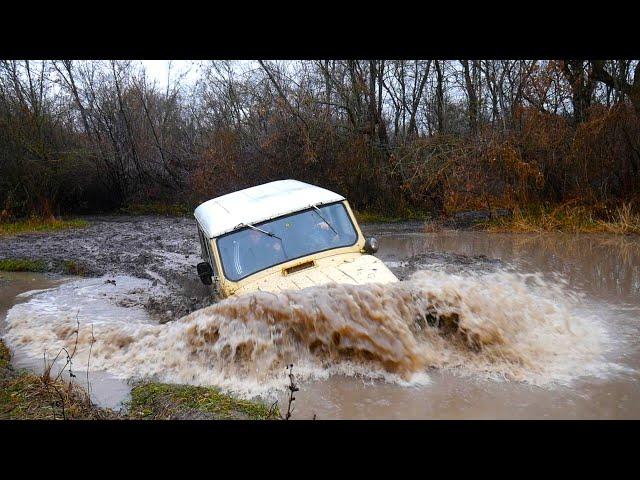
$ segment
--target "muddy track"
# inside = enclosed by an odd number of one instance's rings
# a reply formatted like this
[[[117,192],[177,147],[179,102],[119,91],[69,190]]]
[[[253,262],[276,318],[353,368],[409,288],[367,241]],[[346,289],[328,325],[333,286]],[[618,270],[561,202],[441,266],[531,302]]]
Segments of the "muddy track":
[[[56,273],[65,273],[65,262],[74,261],[82,275],[97,277],[107,275],[127,275],[151,281],[153,286],[164,287],[164,295],[148,295],[143,302],[146,309],[161,322],[172,320],[214,303],[217,299],[208,286],[201,284],[196,274],[196,266],[200,259],[199,253],[200,249],[194,220],[189,217],[179,217],[106,215],[85,217],[91,224],[86,228],[54,232],[25,234],[0,238],[0,258],[21,258],[45,261],[47,272]],[[433,252],[406,259],[392,269],[402,280],[415,270],[425,266],[445,266],[449,268],[467,268],[471,265],[491,267],[494,262],[487,259]],[[424,225],[419,222],[406,222],[395,224],[378,224],[362,225],[366,236],[422,231]],[[384,261],[384,251],[379,255]]]
[[[87,228],[45,233],[24,234],[0,239],[0,258],[24,258],[45,261],[47,272],[64,273],[65,262],[72,261],[76,263],[80,272],[87,276],[96,276],[123,274],[150,280],[154,285],[165,286],[169,294],[161,298],[150,298],[144,306],[161,321],[176,318],[212,303],[215,299],[208,288],[202,285],[195,273],[195,266],[200,261],[198,240],[194,222],[191,218],[149,216],[95,216],[84,218],[91,223]]]

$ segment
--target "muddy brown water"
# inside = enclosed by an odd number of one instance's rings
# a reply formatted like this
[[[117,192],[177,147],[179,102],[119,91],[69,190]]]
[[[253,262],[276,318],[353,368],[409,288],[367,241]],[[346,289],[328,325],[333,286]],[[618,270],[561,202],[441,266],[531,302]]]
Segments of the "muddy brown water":
[[[460,368],[460,359],[473,363],[483,355],[465,351],[452,369],[454,349],[432,351],[420,381],[400,382],[368,375],[346,375],[339,369],[330,375],[302,375],[296,396],[294,418],[351,419],[419,418],[640,418],[640,387],[638,381],[640,362],[640,238],[603,235],[519,235],[464,231],[422,232],[419,225],[365,226],[365,232],[376,235],[380,242],[379,256],[403,278],[410,278],[413,271],[437,272],[422,278],[421,291],[433,294],[424,283],[433,280],[446,284],[468,294],[492,282],[492,288],[512,287],[515,296],[528,286],[509,274],[520,275],[541,272],[545,281],[563,283],[563,290],[552,289],[543,297],[525,298],[526,302],[509,304],[529,309],[518,318],[535,317],[535,321],[543,321],[559,312],[544,313],[556,302],[563,305],[562,292],[575,293],[579,301],[570,308],[572,317],[583,316],[607,334],[606,346],[598,356],[601,368],[578,373],[582,352],[577,344],[572,358],[572,345],[547,343],[545,352],[548,357],[557,346],[566,367],[562,378],[570,377],[575,363],[576,375],[568,381],[535,382],[488,377],[483,370],[489,363],[478,362],[479,368],[468,371]],[[130,322],[136,329],[118,330],[117,341],[126,346],[137,335],[142,339],[137,347],[158,350],[158,357],[167,357],[161,346],[185,337],[166,335],[166,329],[178,330],[177,321],[161,327],[139,307],[142,298],[155,288],[150,281],[118,276],[116,287],[102,279],[83,280],[76,285],[71,279],[61,279],[31,274],[2,274],[5,280],[0,280],[0,319],[16,303],[24,306],[12,311],[13,318],[32,315],[23,325],[32,337],[42,318],[56,323],[60,313],[74,307],[92,313],[91,320],[98,328],[113,321]],[[90,372],[94,396],[102,405],[113,406],[126,397],[126,375],[132,371],[147,371],[153,375],[162,367],[169,370],[179,364],[181,351],[170,351],[172,358],[161,363],[150,354],[110,358],[114,353],[106,349],[100,364],[120,375],[119,380],[109,373]],[[212,317],[217,330],[222,325],[237,334],[235,323],[221,324],[218,317],[230,308],[219,308],[206,314],[196,314],[192,322],[200,328],[209,328]],[[195,367],[173,378],[180,380],[192,375],[201,383],[220,384],[214,372],[195,371]],[[19,347],[15,361],[35,370],[43,360]],[[53,288],[48,292],[17,297],[22,291]],[[286,409],[286,394],[280,381],[278,399]],[[470,304],[468,308],[489,312],[485,296],[482,305]],[[523,361],[525,372],[532,351],[514,359]],[[520,340],[516,348],[530,348],[538,344]],[[545,336],[550,332],[533,330],[531,334]],[[492,272],[508,272],[507,276],[492,276]],[[496,302],[506,302],[509,298],[496,296]],[[49,337],[45,335],[39,340],[43,346]],[[476,277],[459,277],[476,271]],[[514,353],[499,349],[499,355]],[[387,305],[399,291],[391,294]],[[541,312],[535,311],[538,299]],[[498,282],[516,282],[514,286]],[[556,329],[562,325],[549,324]]]
[[[374,418],[415,419],[436,418],[459,419],[640,419],[640,385],[638,378],[640,359],[640,238],[605,235],[546,234],[542,235],[502,234],[462,231],[448,231],[436,233],[404,232],[377,232],[380,243],[380,257],[391,264],[428,253],[427,268],[447,269],[434,252],[474,256],[483,255],[490,259],[499,259],[514,271],[527,272],[541,271],[549,275],[561,274],[573,289],[586,293],[584,309],[603,319],[619,344],[607,357],[625,368],[620,372],[578,379],[568,385],[551,385],[543,388],[517,382],[500,382],[467,376],[461,377],[446,371],[429,372],[431,383],[424,386],[401,388],[395,385],[336,377],[310,385],[303,385],[296,399],[296,414],[301,417],[369,419]]]
[[[42,294],[49,290],[55,291],[56,287],[74,280],[74,277],[26,272],[0,272],[0,321],[0,338],[6,333],[6,325],[4,321],[8,311],[15,306],[28,301],[29,297],[24,295],[29,293]],[[100,406],[117,410],[129,399],[130,387],[126,381],[115,377],[104,371],[89,371],[89,376],[86,375],[86,368],[82,371],[83,365],[79,365],[71,365],[76,372],[75,382],[91,392],[92,400]],[[45,361],[51,362],[51,350],[46,358],[29,355],[18,349],[13,349],[12,354],[12,365],[18,369],[25,369],[39,374],[43,373]],[[62,358],[53,364],[52,375],[57,375],[64,364],[64,359]],[[66,369],[62,376],[64,380],[69,380]]]

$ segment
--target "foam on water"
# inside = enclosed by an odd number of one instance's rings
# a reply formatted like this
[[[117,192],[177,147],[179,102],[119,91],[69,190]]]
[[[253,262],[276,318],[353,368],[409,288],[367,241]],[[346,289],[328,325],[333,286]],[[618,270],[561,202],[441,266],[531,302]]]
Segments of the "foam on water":
[[[569,382],[583,375],[605,375],[612,367],[604,357],[612,341],[597,317],[580,306],[583,299],[560,279],[548,280],[539,275],[504,272],[455,274],[433,271],[418,271],[408,280],[390,285],[332,285],[278,293],[260,292],[221,302],[162,326],[152,321],[140,306],[142,297],[157,293],[147,281],[118,276],[115,287],[101,279],[82,280],[30,295],[28,301],[14,306],[8,313],[5,339],[10,346],[41,359],[45,350],[54,355],[63,346],[73,346],[76,340],[76,321],[80,322],[75,369],[87,364],[92,324],[95,341],[91,353],[91,368],[106,371],[120,378],[151,378],[166,382],[214,385],[244,396],[267,395],[283,387],[288,381],[284,371],[287,364],[294,363],[298,379],[323,379],[333,375],[358,376],[406,385],[427,384],[430,368],[503,380],[520,381],[542,386]]]

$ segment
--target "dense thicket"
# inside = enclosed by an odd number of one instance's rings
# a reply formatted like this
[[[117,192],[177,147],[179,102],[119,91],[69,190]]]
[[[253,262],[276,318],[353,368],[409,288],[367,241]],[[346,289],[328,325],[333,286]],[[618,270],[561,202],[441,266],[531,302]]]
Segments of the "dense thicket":
[[[603,204],[640,200],[640,62],[631,60],[601,61],[571,60],[430,60],[209,62],[202,67],[198,81],[187,83],[176,77],[165,88],[150,80],[138,63],[119,61],[49,61],[39,62],[0,60],[0,217],[108,210],[133,204],[154,202],[190,204],[247,186],[282,178],[298,178],[344,193],[356,207],[397,214],[418,210],[442,213],[466,208],[511,207],[549,201]]]

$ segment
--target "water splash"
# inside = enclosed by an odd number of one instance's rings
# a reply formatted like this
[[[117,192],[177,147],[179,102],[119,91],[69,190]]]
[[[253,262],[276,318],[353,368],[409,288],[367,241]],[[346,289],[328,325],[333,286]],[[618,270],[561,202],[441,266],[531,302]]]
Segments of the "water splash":
[[[92,350],[91,367],[124,378],[150,377],[167,382],[215,385],[244,396],[266,395],[286,385],[285,366],[294,362],[299,380],[325,378],[335,374],[364,376],[402,384],[427,383],[429,368],[445,369],[461,374],[527,382],[538,385],[570,381],[582,375],[596,374],[606,368],[604,357],[608,334],[596,319],[580,310],[581,297],[570,290],[561,279],[549,280],[539,275],[502,272],[459,274],[419,270],[406,281],[388,285],[332,285],[278,293],[259,292],[228,300],[194,312],[170,324],[158,325],[145,316],[143,308],[132,306],[148,286],[137,280],[118,279],[118,293],[101,279],[77,281],[30,296],[30,301],[14,306],[7,316],[6,340],[12,347],[41,358],[45,349],[50,352],[75,342],[76,311],[81,309],[78,339],[77,369],[86,363],[92,323],[96,340]]]

